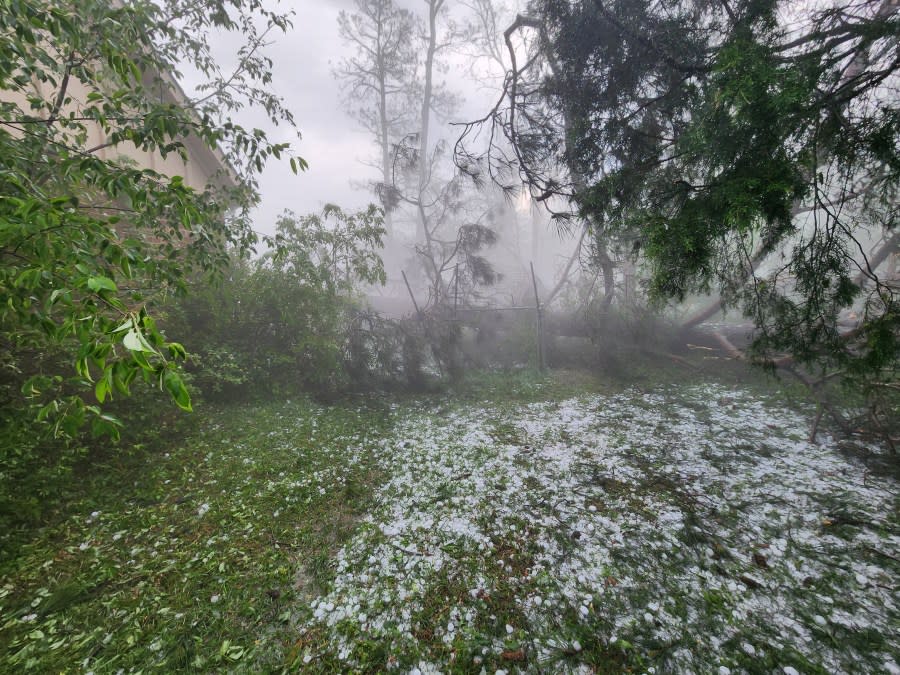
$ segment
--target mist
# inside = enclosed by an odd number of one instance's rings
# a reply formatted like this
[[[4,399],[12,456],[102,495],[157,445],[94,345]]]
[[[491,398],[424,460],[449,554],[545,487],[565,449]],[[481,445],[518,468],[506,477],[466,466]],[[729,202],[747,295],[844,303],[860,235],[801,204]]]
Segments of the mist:
[[[896,6],[889,3],[676,3],[483,0],[339,0],[230,3],[22,0],[0,19],[9,46],[0,59],[0,542],[2,672],[517,673],[898,673],[900,368]]]

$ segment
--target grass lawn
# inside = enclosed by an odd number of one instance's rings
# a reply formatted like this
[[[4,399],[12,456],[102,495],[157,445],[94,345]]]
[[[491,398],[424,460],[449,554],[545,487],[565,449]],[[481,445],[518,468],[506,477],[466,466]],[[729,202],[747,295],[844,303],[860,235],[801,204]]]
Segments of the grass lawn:
[[[900,528],[896,479],[870,471],[854,449],[820,433],[818,445],[806,442],[811,411],[787,407],[782,394],[763,386],[738,387],[725,379],[614,386],[560,371],[544,378],[529,373],[483,376],[454,392],[415,399],[357,399],[326,407],[304,400],[210,409],[197,413],[193,431],[172,447],[128,452],[83,476],[78,496],[59,505],[60,516],[3,559],[0,592],[0,672],[383,672],[488,672],[900,673]]]

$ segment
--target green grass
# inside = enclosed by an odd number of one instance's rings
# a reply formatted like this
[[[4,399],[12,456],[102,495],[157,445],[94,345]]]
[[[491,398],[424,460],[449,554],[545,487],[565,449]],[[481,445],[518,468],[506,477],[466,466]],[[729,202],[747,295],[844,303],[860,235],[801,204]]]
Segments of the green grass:
[[[724,496],[724,480],[710,480],[705,493],[672,469],[696,442],[703,447],[683,462],[686,471],[701,457],[709,471],[750,472],[780,458],[780,446],[805,436],[802,426],[717,435],[716,425],[733,413],[724,397],[716,414],[701,395],[679,393],[710,377],[678,366],[662,372],[654,393],[580,372],[521,370],[472,374],[453,390],[415,398],[351,399],[325,407],[308,400],[211,408],[192,416],[189,433],[164,435],[142,446],[107,450],[76,472],[64,495],[48,498],[46,523],[22,536],[0,562],[0,672],[382,672],[390,665],[405,673],[423,661],[454,673],[505,670],[556,672],[585,666],[599,673],[642,672],[650,667],[666,669],[685,651],[726,666],[734,672],[767,673],[789,664],[804,673],[824,672],[819,663],[776,632],[733,615],[756,591],[732,584],[749,573],[790,599],[805,630],[829,649],[889,653],[897,644],[876,628],[818,624],[820,596],[835,597],[835,611],[857,612],[848,551],[860,562],[897,570],[891,547],[898,531],[896,510],[874,519],[851,493],[799,494],[832,519],[798,542],[786,533],[780,498],[750,489],[746,500]],[[388,534],[379,525],[399,516],[390,508],[396,499],[411,514],[471,516],[474,528],[489,535],[487,547],[429,529]],[[792,396],[762,378],[748,384],[745,404],[780,408]],[[692,635],[670,630],[657,637],[644,609],[655,603],[670,625],[692,621]],[[582,596],[569,601],[558,570],[571,563],[596,575],[573,584]],[[750,555],[787,536],[783,559],[759,570]],[[351,606],[334,626],[315,616],[316,602],[328,598]],[[572,461],[555,477],[536,453],[563,447]],[[394,580],[354,578],[383,562],[371,556],[391,558],[386,569],[403,571]],[[808,584],[786,574],[789,561],[803,557],[812,571]],[[684,528],[663,533],[660,512],[681,512]],[[728,641],[714,649],[705,640],[727,625]],[[476,479],[484,499],[466,512]],[[689,419],[696,440],[670,428]],[[395,593],[386,598],[364,595],[379,584]],[[571,428],[559,418],[569,410],[583,414]],[[410,471],[411,481],[384,488],[401,471]],[[392,620],[409,609],[409,633]],[[387,618],[376,631],[359,614]],[[750,515],[761,525],[751,534],[741,528]],[[738,379],[737,371],[720,374],[726,389]],[[554,478],[567,481],[572,490],[555,491]],[[600,538],[604,522],[622,530]],[[532,410],[543,426],[527,430]],[[483,432],[474,441],[463,440],[469,430]],[[437,558],[447,562],[437,570],[426,565]],[[578,559],[588,551],[606,561]],[[583,526],[593,518],[597,537]],[[366,602],[353,606],[355,592]]]
[[[68,515],[38,532],[12,556],[3,560],[0,593],[0,670],[23,672],[84,671],[219,669],[244,666],[248,671],[279,669],[297,634],[291,628],[300,599],[318,594],[331,580],[333,555],[353,530],[380,479],[377,444],[390,432],[390,415],[384,407],[361,407],[350,403],[324,408],[304,400],[290,403],[225,408],[198,415],[196,431],[165,450],[146,448],[107,462],[84,480],[80,496],[57,506]]]

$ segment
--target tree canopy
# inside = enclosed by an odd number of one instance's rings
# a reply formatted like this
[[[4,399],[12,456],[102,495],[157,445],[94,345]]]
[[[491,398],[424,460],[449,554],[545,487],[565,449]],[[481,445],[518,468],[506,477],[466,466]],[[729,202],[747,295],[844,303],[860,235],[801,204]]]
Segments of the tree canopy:
[[[355,0],[353,12],[340,12],[338,23],[340,37],[354,52],[334,71],[342,82],[348,112],[373,136],[380,152],[376,165],[382,178],[373,186],[385,211],[387,238],[384,254],[390,267],[395,268],[409,261],[410,252],[418,262],[416,271],[427,284],[428,298],[422,301],[427,309],[445,306],[451,299],[451,288],[465,296],[474,292],[476,286],[489,285],[499,277],[481,253],[496,242],[496,234],[481,221],[487,221],[490,208],[479,195],[467,190],[457,174],[437,122],[449,119],[460,99],[440,77],[449,68],[448,56],[477,35],[475,29],[454,17],[469,5],[438,0],[427,0],[421,5],[422,15],[397,6],[392,0]],[[404,243],[403,229],[414,227],[414,238]]]
[[[258,106],[273,123],[293,124],[292,116],[269,89],[271,63],[261,52],[268,32],[288,29],[290,17],[267,10],[258,2],[195,3],[185,0],[68,3],[55,0],[1,0],[0,5],[0,281],[0,380],[5,410],[11,416],[24,405],[33,408],[39,418],[53,423],[56,433],[73,433],[89,418],[98,432],[114,431],[115,421],[98,407],[112,394],[125,394],[139,375],[169,392],[180,407],[190,409],[190,398],[175,363],[185,355],[181,345],[164,337],[151,316],[153,300],[182,291],[188,279],[218,270],[226,261],[229,247],[246,248],[255,240],[247,215],[256,198],[255,177],[270,158],[278,158],[288,145],[270,142],[262,130],[243,128],[231,116],[244,106]],[[221,170],[202,185],[190,185],[185,176],[153,169],[128,157],[181,158],[188,163],[193,148],[220,159]],[[212,52],[210,35],[236,34],[241,40],[233,70],[223,71]],[[182,68],[202,83],[191,98],[176,83]],[[291,159],[294,170],[304,167],[303,160]]]
[[[536,0],[505,34],[513,58],[515,36],[526,32],[539,35],[537,49],[514,61],[501,102],[486,119],[505,132],[494,136],[512,145],[518,170],[539,200],[561,195],[572,198],[598,242],[618,242],[620,250],[641,254],[654,298],[681,300],[693,292],[716,291],[756,321],[754,354],[769,362],[786,354],[799,364],[866,378],[873,386],[895,376],[900,351],[897,285],[879,266],[897,247],[898,129],[900,125],[897,96],[900,22],[894,4],[883,0],[814,4],[773,0],[647,2],[643,0]],[[483,160],[496,177],[511,155],[497,145]]]

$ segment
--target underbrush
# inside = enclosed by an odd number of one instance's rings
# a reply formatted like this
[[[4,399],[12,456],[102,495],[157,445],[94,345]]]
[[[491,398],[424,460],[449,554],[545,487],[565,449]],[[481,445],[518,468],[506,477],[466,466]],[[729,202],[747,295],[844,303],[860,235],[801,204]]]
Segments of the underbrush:
[[[143,460],[147,455],[167,448],[187,433],[196,418],[170,405],[166,394],[137,380],[132,386],[140,405],[134,405],[134,399],[119,399],[107,402],[106,413],[114,416],[122,423],[119,439],[85,433],[56,437],[52,424],[15,413],[3,420],[0,442],[0,558],[4,557],[43,528],[53,526],[68,515],[66,505],[70,500],[80,498],[85,485],[105,476],[110,467],[121,468]]]

